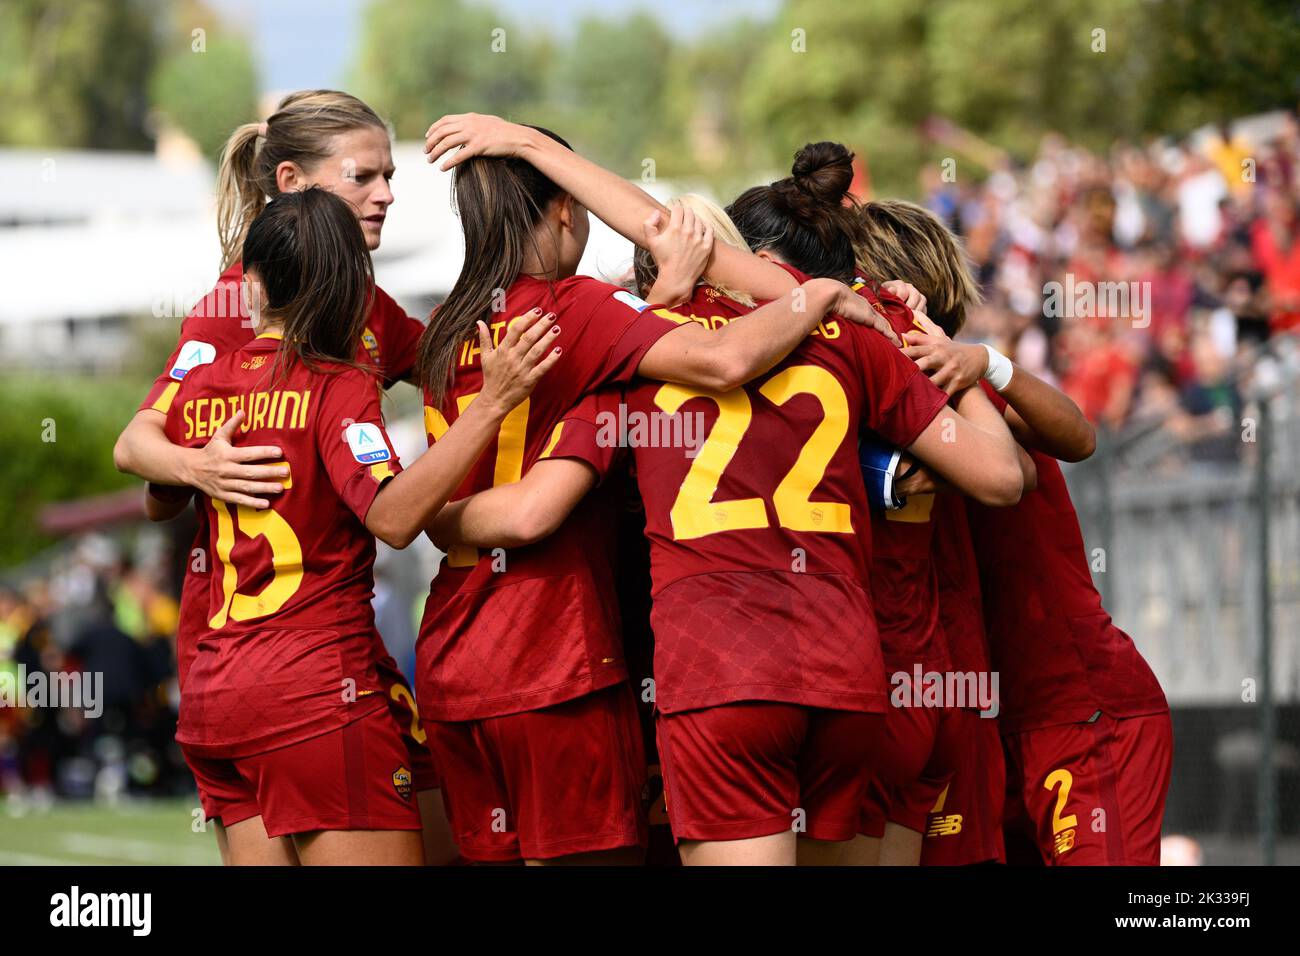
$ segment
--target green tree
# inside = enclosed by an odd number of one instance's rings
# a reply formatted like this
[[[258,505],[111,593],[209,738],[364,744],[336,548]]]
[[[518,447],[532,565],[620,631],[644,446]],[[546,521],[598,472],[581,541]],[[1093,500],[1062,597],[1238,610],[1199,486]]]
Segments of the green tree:
[[[184,33],[178,48],[164,59],[154,76],[151,86],[154,105],[167,119],[195,140],[206,157],[215,159],[233,128],[256,117],[258,90],[257,74],[249,44],[237,34],[206,31],[206,35],[197,39]]]
[[[878,184],[883,180],[892,190],[905,186],[925,154],[917,128],[931,110],[932,94],[925,48],[927,29],[925,4],[902,5],[888,0],[866,0],[842,7],[807,0],[788,3],[768,32],[745,86],[740,105],[746,128],[756,140],[766,141],[765,157],[780,169],[787,169],[795,152],[807,142],[830,139],[845,142],[863,156]]]
[[[138,480],[115,471],[111,452],[118,433],[130,418],[147,386],[143,380],[96,380],[91,387],[70,387],[69,381],[37,376],[8,376],[0,386],[0,433],[5,436],[8,457],[0,490],[7,506],[0,510],[0,567],[12,566],[32,557],[54,540],[40,531],[39,516],[43,505],[132,486]]]
[[[550,48],[547,37],[513,26],[491,8],[458,0],[375,0],[364,13],[359,57],[354,71],[357,93],[390,119],[399,138],[422,138],[425,130],[440,115],[455,112],[490,112],[517,118],[538,101]]]
[[[148,129],[148,81],[157,57],[158,0],[6,0],[0,22],[0,111],[0,141],[11,145],[113,149],[147,149],[151,144]]]
[[[1032,155],[1043,133],[1054,131],[1099,150],[1117,138],[1185,132],[1201,124],[1259,110],[1294,105],[1300,90],[1300,18],[1289,0],[1252,0],[1228,5],[1212,0],[980,0],[928,0],[904,6],[888,0],[865,0],[843,8],[811,0],[789,0],[759,50],[739,104],[750,137],[766,139],[768,157],[783,164],[797,146],[813,138],[842,138],[866,157],[879,192],[913,193],[918,165],[951,152],[926,140],[925,119],[940,116],[1023,159]]]
[[[659,130],[650,130],[650,153],[663,159],[658,163],[660,175],[675,177],[702,177],[720,189],[720,195],[728,195],[766,163],[767,156],[754,150],[764,139],[747,128],[738,108],[750,73],[753,52],[768,36],[769,24],[749,19],[743,19],[712,29],[704,35],[674,50],[668,65]]]
[[[670,72],[683,67],[673,61],[672,43],[657,20],[647,14],[639,13],[620,21],[592,17],[582,20],[571,43],[564,49],[550,92],[553,101],[564,114],[562,132],[578,146],[629,179],[642,175],[644,159],[659,159],[651,153],[651,141],[665,132],[665,90]],[[681,138],[678,134],[660,141],[666,155]]]
[[[1292,0],[1251,0],[1245,3],[1223,3],[1212,0],[1170,0],[1148,6],[1142,38],[1160,37],[1159,56],[1152,55],[1140,120],[1148,130],[1176,131],[1249,113],[1284,107],[1294,109],[1300,96],[1300,7]]]

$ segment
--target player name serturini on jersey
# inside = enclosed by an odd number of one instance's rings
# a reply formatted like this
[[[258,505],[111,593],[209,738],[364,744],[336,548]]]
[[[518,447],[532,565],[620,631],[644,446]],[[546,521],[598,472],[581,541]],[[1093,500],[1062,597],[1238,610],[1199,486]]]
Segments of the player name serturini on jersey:
[[[246,420],[239,428],[244,432],[263,428],[288,429],[300,429],[306,426],[311,391],[278,390],[258,391],[236,396],[192,399],[184,403],[182,412],[186,427],[184,435],[185,440],[210,436],[230,417],[240,410],[246,411]]]

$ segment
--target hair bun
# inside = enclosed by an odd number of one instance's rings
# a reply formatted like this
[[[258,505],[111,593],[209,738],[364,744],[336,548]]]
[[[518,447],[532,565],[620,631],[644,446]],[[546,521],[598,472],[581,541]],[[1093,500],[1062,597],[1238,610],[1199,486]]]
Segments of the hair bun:
[[[852,162],[854,154],[842,144],[831,142],[820,142],[806,145],[795,156],[791,178],[797,187],[818,202],[837,206],[841,204],[851,185],[854,172]]]

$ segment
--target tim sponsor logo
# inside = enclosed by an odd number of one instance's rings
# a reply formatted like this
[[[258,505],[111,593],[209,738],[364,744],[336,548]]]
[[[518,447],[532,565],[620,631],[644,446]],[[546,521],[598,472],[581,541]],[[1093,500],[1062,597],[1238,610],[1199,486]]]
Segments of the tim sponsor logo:
[[[977,710],[983,718],[996,718],[999,712],[999,672],[924,671],[918,662],[911,671],[895,671],[890,678],[891,689],[890,700],[893,707],[917,707],[960,708]]]
[[[56,893],[51,898],[50,925],[56,927],[130,927],[135,936],[148,936],[151,931],[151,893],[82,893],[77,885],[73,885],[69,893]]]

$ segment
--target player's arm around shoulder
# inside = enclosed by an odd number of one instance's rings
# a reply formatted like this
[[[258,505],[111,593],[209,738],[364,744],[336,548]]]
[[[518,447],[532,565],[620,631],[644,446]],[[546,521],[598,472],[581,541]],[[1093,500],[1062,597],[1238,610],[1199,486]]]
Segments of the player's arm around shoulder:
[[[500,344],[494,348],[486,323],[478,322],[484,388],[438,441],[408,469],[383,484],[365,510],[363,519],[367,529],[393,548],[405,548],[430,525],[497,434],[506,415],[532,393],[538,382],[558,361],[562,352],[555,344],[557,332],[551,316],[534,309],[524,320],[512,323]]]
[[[519,481],[494,487],[447,504],[437,515],[427,530],[430,540],[442,550],[458,545],[481,548],[517,548],[536,543],[553,534],[587,493],[596,485],[598,477],[591,465],[579,459],[563,457],[538,461]]]
[[[1096,447],[1095,430],[1075,403],[1061,391],[988,346],[953,341],[927,321],[923,332],[909,332],[905,354],[912,358],[937,386],[952,394],[978,384],[982,379],[989,382],[999,395],[1008,426],[1019,442],[1064,461],[1076,462],[1091,457]]]
[[[234,444],[234,430],[243,420],[228,422],[214,433],[206,446],[190,448],[177,439],[177,432],[169,433],[168,422],[176,419],[186,393],[192,393],[218,355],[217,346],[193,330],[196,319],[187,319],[182,331],[181,341],[169,362],[169,372],[158,380],[168,379],[152,402],[137,411],[114,445],[114,463],[118,470],[155,484],[193,488],[216,499],[261,510],[269,507],[268,497],[283,490],[277,479],[285,476],[284,468],[253,463],[280,458],[280,449],[268,446],[238,447]]]
[[[427,530],[430,540],[445,552],[451,544],[483,548],[514,548],[533,544],[555,533],[585,496],[607,476],[620,456],[616,436],[609,434],[624,392],[619,388],[608,388],[586,396],[557,424],[539,458],[518,481],[493,487],[444,506]]]

